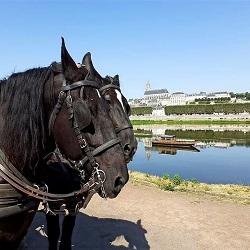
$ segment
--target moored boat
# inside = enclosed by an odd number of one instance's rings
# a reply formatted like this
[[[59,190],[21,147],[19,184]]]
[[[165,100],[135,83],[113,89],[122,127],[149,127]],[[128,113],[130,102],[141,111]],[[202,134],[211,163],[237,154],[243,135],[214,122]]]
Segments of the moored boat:
[[[152,145],[155,146],[165,146],[182,147],[193,147],[195,145],[195,141],[193,140],[178,140],[175,135],[160,135],[160,136],[152,141]]]

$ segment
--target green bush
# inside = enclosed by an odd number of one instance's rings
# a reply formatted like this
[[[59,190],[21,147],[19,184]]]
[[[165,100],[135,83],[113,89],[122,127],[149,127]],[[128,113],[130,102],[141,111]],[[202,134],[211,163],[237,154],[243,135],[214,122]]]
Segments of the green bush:
[[[165,191],[174,191],[175,187],[176,186],[172,183],[163,183],[165,184],[161,184],[160,188]]]
[[[180,185],[181,184],[183,180],[181,176],[179,175],[174,175],[172,179],[173,184],[176,185]]]
[[[163,180],[167,180],[171,178],[170,177],[168,174],[164,174],[162,177]]]
[[[152,107],[135,107],[131,109],[131,114],[134,115],[139,115],[152,114]]]

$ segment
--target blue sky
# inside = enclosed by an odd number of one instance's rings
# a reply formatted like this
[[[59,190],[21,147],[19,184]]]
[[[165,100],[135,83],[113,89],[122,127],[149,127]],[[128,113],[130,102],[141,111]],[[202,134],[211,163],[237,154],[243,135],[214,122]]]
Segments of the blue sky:
[[[64,36],[68,50],[76,62],[81,62],[83,55],[89,50],[92,54],[92,59],[97,70],[103,75],[110,75],[119,74],[123,92],[128,98],[139,97],[143,95],[145,84],[149,80],[152,88],[167,88],[169,92],[182,91],[189,93],[204,91],[230,91],[241,92],[250,91],[250,1],[214,1],[179,1],[132,1],[128,0],[104,1],[5,1],[1,0],[0,5],[0,38],[0,77],[2,78],[12,73],[39,66],[47,66],[53,61],[60,61],[60,37]]]

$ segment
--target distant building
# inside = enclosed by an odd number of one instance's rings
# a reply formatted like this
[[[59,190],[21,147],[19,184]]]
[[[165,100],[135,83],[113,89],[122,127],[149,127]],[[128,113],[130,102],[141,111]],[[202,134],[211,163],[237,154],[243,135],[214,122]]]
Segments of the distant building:
[[[207,95],[207,98],[213,99],[224,98],[231,98],[230,94],[227,92],[213,92],[215,93],[211,93]]]
[[[207,96],[206,92],[199,92],[201,93],[196,94],[198,93],[191,94],[187,94],[186,97],[186,102],[187,104],[193,102],[197,99],[203,99],[207,97]]]
[[[152,111],[152,115],[159,116],[165,116],[165,111],[164,107],[160,106],[159,107],[155,107]]]
[[[186,94],[185,94],[182,92],[176,92],[169,95],[169,97],[164,100],[162,100],[162,105],[165,106],[170,106],[181,105],[185,105],[186,103]]]
[[[186,94],[182,92],[169,93],[167,89],[151,89],[151,86],[149,80],[146,84],[143,98],[131,99],[129,100],[129,104],[133,107],[148,106],[156,108],[157,107],[171,106],[180,105],[185,105],[197,101],[195,100],[205,99],[209,99],[230,98],[231,101],[231,95],[227,92],[216,92],[207,94],[206,92],[203,92],[191,94]],[[154,112],[158,112],[160,111],[156,111]]]
[[[148,106],[157,106],[162,105],[162,100],[166,99],[169,95],[169,93],[167,89],[160,89],[152,90],[149,82],[147,82],[144,94],[142,101],[144,103]]]

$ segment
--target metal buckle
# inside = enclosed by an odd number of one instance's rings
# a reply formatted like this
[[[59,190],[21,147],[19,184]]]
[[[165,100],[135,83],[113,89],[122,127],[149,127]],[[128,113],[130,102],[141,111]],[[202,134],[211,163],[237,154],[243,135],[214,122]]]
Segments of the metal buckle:
[[[98,166],[99,168],[99,164],[97,163],[96,162],[97,166],[98,167],[95,167],[94,177],[96,175],[97,176],[97,180],[101,183],[103,184],[106,180],[106,175],[104,171],[99,169]],[[103,174],[103,178],[102,180],[101,174]]]
[[[72,97],[70,93],[67,95],[67,101],[70,103],[72,103]]]
[[[87,145],[87,143],[85,139],[83,138],[81,138],[80,143],[80,148],[82,149],[86,147]]]
[[[84,170],[80,170],[80,174],[81,180],[85,180],[85,171]]]
[[[64,91],[60,91],[59,94],[59,98],[64,97],[65,96],[65,92]]]
[[[100,169],[99,170],[99,165],[100,164],[96,163],[95,171],[94,171],[93,175],[94,179],[96,174],[97,178],[97,179],[100,184],[101,184],[100,188],[102,193],[103,198],[106,199],[107,199],[107,197],[103,183],[106,181],[106,175],[104,171]],[[101,174],[103,174],[103,178],[102,180]]]

